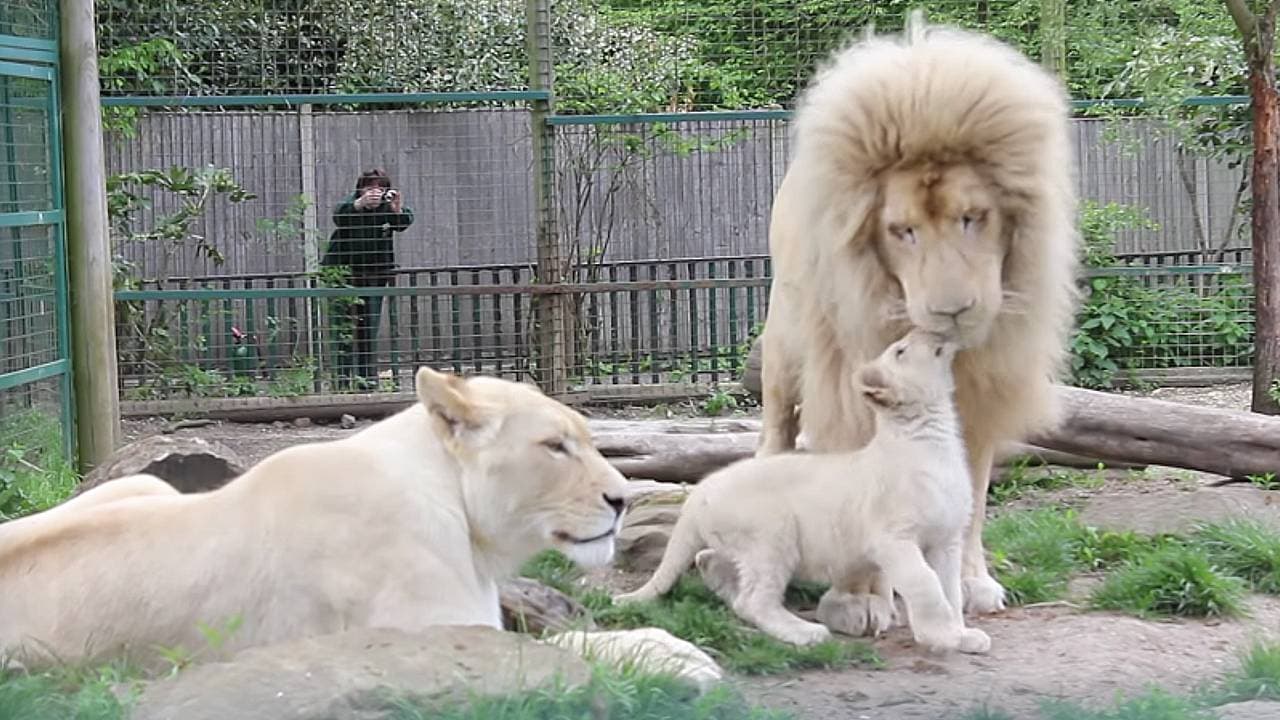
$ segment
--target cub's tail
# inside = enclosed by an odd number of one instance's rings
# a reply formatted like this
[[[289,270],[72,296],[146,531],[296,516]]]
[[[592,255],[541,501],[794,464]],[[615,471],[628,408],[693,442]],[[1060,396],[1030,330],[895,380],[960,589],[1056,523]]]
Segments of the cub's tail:
[[[688,506],[690,497],[675,524],[661,560],[654,573],[646,583],[635,591],[617,596],[613,599],[618,603],[650,601],[656,599],[670,590],[685,571],[693,564],[696,554],[707,546],[697,526],[695,517]]]

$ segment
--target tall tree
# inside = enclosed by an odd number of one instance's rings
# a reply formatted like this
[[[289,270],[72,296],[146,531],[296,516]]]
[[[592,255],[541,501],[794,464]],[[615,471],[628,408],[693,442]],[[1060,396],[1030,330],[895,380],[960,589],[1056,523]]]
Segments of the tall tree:
[[[1277,92],[1274,49],[1277,12],[1280,8],[1280,0],[1224,0],[1241,35],[1248,65],[1252,116],[1253,156],[1251,177],[1252,195],[1252,239],[1255,293],[1255,352],[1252,405],[1253,411],[1280,415],[1274,384],[1280,379],[1280,174],[1280,97]]]

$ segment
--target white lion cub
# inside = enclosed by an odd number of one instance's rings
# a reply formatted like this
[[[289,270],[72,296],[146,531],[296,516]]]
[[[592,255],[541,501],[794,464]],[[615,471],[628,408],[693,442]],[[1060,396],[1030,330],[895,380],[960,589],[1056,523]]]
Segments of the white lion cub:
[[[853,579],[872,567],[884,571],[903,600],[915,641],[932,651],[987,652],[991,641],[983,631],[963,625],[960,554],[972,507],[972,493],[953,398],[952,362],[956,346],[939,336],[916,330],[894,343],[854,375],[853,384],[875,407],[877,432],[871,443],[858,451],[843,453],[790,453],[740,460],[707,476],[689,494],[658,569],[643,587],[615,599],[620,602],[651,600],[668,591],[696,559],[710,585],[738,615],[778,639],[797,645],[829,639],[828,625],[843,631],[835,607]],[[785,587],[793,578],[832,584],[819,606],[819,616],[827,625],[805,621],[782,606]],[[707,573],[713,564],[729,572]]]

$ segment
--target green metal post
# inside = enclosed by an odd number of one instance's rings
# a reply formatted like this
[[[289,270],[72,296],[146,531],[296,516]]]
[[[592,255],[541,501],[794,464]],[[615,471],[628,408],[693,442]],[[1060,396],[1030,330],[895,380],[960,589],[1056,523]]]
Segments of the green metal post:
[[[527,43],[530,90],[548,91],[547,99],[532,100],[531,129],[534,166],[533,187],[537,257],[537,283],[550,284],[563,282],[564,264],[556,225],[555,188],[555,146],[554,129],[547,121],[554,111],[554,65],[552,57],[550,0],[526,0],[527,20]],[[568,295],[553,294],[537,294],[533,300],[538,363],[537,382],[545,394],[558,395],[566,391],[568,374]]]
[[[105,168],[95,30],[95,17],[93,0],[61,0],[61,86],[64,117],[63,157],[67,204],[66,222],[67,256],[70,284],[72,366],[78,422],[77,431],[80,468],[85,472],[105,460],[113,452],[120,433],[112,275],[105,186]]]

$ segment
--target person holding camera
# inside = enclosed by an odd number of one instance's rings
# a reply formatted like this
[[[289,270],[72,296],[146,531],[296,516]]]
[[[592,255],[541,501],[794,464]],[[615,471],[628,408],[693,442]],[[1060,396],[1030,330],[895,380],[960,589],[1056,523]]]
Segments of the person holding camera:
[[[384,170],[376,168],[360,174],[354,191],[333,210],[334,230],[322,261],[324,268],[346,269],[348,286],[360,288],[381,288],[395,285],[395,262],[392,234],[406,230],[414,221],[413,210],[406,205]],[[362,296],[354,301],[335,303],[337,314],[348,318],[350,337],[341,341],[344,360],[339,369],[341,375],[349,377],[354,373],[358,383],[367,387],[376,384],[376,341],[384,296]]]

